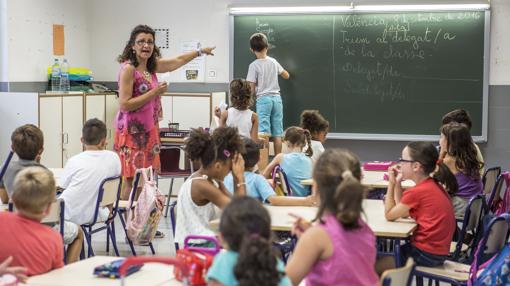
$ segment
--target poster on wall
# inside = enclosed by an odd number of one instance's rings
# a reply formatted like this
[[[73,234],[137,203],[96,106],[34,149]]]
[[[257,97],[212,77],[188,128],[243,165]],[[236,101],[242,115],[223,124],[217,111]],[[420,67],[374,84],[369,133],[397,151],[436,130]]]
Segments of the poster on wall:
[[[197,57],[182,67],[180,75],[180,81],[185,82],[205,82],[205,55]],[[185,41],[181,43],[181,51],[184,53],[195,51],[201,47],[200,42],[195,40],[191,40],[189,41]]]

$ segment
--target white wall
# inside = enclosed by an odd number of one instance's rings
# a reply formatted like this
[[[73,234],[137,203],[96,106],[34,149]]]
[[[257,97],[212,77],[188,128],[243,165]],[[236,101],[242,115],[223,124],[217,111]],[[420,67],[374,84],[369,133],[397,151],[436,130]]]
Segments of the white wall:
[[[9,0],[7,9],[8,23],[8,72],[9,81],[19,82],[26,81],[47,81],[46,68],[53,63],[53,24],[63,24],[65,37],[65,55],[71,66],[91,67],[90,57],[91,53],[89,31],[89,5],[87,0]]]
[[[179,44],[186,40],[200,40],[203,45],[217,45],[215,57],[208,57],[206,61],[206,70],[216,70],[216,77],[212,78],[206,77],[206,82],[217,82],[224,83],[229,81],[229,24],[228,7],[232,5],[239,6],[343,5],[348,5],[352,1],[322,0],[312,2],[308,0],[162,0],[147,0],[142,3],[137,0],[0,0],[0,4],[8,1],[8,20],[9,50],[8,75],[9,81],[45,81],[43,70],[52,62],[52,24],[65,24],[66,56],[72,66],[84,66],[93,69],[95,80],[106,81],[116,81],[118,70],[116,59],[128,39],[131,29],[138,24],[147,24],[155,28],[170,28],[170,49],[162,51],[164,56],[177,56],[180,52]],[[510,38],[506,36],[504,29],[510,26],[510,0],[491,0],[492,11],[490,65],[490,85],[510,84]],[[415,4],[446,3],[442,0],[359,0],[354,2],[358,4]],[[488,3],[484,0],[451,0],[447,3]],[[171,74],[171,81],[177,81],[178,72]],[[0,53],[2,49],[0,36]]]

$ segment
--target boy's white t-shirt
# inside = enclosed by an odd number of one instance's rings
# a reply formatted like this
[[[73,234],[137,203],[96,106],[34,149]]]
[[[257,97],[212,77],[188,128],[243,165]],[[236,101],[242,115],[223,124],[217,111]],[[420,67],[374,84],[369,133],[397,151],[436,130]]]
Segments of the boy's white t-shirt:
[[[73,222],[79,225],[92,222],[100,184],[105,179],[110,177],[119,176],[121,172],[121,165],[120,160],[117,154],[111,151],[105,150],[100,150],[96,151],[85,151],[70,158],[65,165],[62,176],[59,179],[58,186],[65,189],[61,196],[65,202],[65,220]],[[108,219],[109,210],[106,208],[102,208],[99,213],[99,218],[103,220]]]
[[[264,96],[275,96],[280,95],[280,88],[278,82],[278,75],[284,71],[283,67],[272,57],[267,56],[263,59],[257,59],[249,65],[248,73],[246,79],[247,81],[252,82],[256,84],[256,93],[257,97]]]

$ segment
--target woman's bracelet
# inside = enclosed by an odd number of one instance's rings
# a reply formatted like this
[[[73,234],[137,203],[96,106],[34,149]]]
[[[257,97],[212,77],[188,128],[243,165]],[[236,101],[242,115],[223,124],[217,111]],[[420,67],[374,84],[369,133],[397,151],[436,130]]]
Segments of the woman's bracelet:
[[[197,51],[197,57],[198,57],[202,56],[203,53],[201,48],[199,48],[195,51]]]

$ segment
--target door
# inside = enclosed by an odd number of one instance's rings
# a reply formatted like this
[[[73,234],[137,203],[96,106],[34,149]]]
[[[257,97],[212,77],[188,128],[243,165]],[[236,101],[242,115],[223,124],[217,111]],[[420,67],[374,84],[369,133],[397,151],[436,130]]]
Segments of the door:
[[[118,97],[114,94],[106,94],[105,97],[105,122],[107,130],[107,150],[113,150],[113,148],[115,129],[114,122],[119,109]]]
[[[44,137],[44,151],[41,157],[41,164],[49,168],[62,168],[62,144],[63,140],[62,125],[62,97],[58,96],[53,97],[39,96],[39,127],[43,133]]]
[[[81,95],[77,96],[67,95],[62,97],[62,116],[63,146],[62,150],[63,156],[62,160],[64,166],[69,158],[83,151],[81,140],[81,132],[83,125],[83,96]]]

